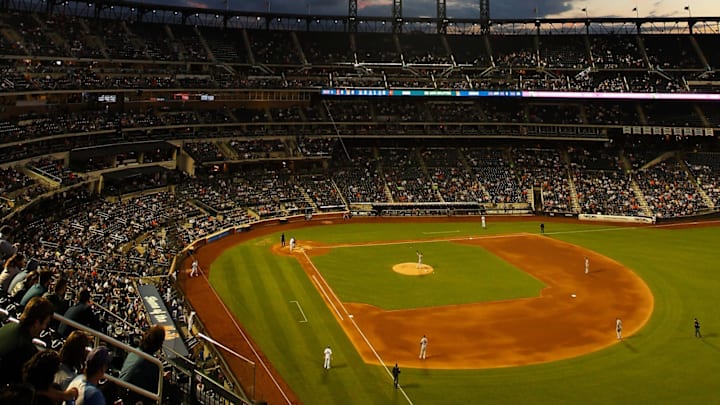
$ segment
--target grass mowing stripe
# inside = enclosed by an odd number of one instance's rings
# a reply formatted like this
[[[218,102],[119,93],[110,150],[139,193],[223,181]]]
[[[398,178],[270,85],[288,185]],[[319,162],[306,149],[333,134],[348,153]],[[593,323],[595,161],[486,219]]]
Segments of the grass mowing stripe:
[[[629,267],[644,279],[655,295],[655,310],[648,324],[636,335],[621,344],[577,358],[534,366],[503,369],[450,371],[446,370],[404,369],[401,378],[404,390],[419,403],[476,403],[480,397],[483,403],[528,403],[541,404],[572,403],[661,403],[714,402],[720,385],[716,378],[720,371],[719,312],[713,309],[719,307],[720,273],[715,268],[720,259],[716,246],[720,240],[720,228],[677,229],[673,227],[635,228],[578,223],[546,223],[547,236],[592,249]],[[394,392],[387,380],[387,372],[380,367],[364,365],[355,353],[310,280],[303,274],[289,275],[277,272],[278,283],[286,283],[293,296],[317,314],[305,329],[298,331],[298,342],[281,353],[267,353],[282,372],[287,369],[305,369],[307,376],[300,373],[283,374],[305,403],[400,403],[401,394]],[[460,230],[459,237],[481,233],[477,224],[455,223],[437,225],[424,223],[320,226],[293,230],[293,234],[300,239],[333,244],[421,238],[422,232]],[[532,220],[520,223],[494,223],[490,217],[485,235],[524,232],[537,233],[540,221]],[[346,362],[323,381],[321,371],[321,351],[317,345],[332,344],[339,361]],[[703,325],[704,339],[692,338],[692,317],[697,315]],[[262,347],[281,330],[269,335],[253,335]],[[264,308],[251,309],[261,318]],[[285,263],[286,258],[272,257],[267,263],[273,260]]]
[[[411,277],[393,272],[391,267],[402,262],[413,262],[417,246],[412,243],[395,245],[374,244],[352,249],[331,249],[328,254],[312,257],[313,264],[343,302],[358,302],[367,303],[388,310],[454,305],[487,301],[496,301],[539,296],[544,284],[540,281],[480,247],[444,242],[431,243],[423,247],[424,263],[434,267],[434,272],[427,275]]]
[[[222,273],[216,276],[217,271],[215,272],[211,272],[211,279],[207,280],[212,292],[218,299],[224,310],[230,317],[234,327],[250,347],[257,360],[256,364],[260,364],[260,365],[270,377],[271,380],[277,389],[281,394],[286,403],[290,404],[291,402],[287,395],[273,374],[269,370],[268,366],[255,349],[250,342],[244,331],[239,326],[235,318],[236,314],[234,310],[237,306],[232,303],[230,309],[224,299],[227,297],[222,297],[220,293],[216,289],[217,284],[212,283],[213,279],[222,279],[222,276],[227,275]],[[218,269],[223,268],[219,264]],[[203,277],[207,277],[204,274]]]

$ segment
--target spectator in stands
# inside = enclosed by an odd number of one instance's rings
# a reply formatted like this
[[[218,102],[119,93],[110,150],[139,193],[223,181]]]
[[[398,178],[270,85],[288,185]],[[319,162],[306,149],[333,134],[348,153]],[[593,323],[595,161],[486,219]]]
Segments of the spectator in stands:
[[[35,399],[33,404],[40,405],[52,405],[60,403],[62,401],[74,401],[78,396],[78,390],[75,388],[70,388],[64,391],[57,388],[54,384],[54,375],[58,371],[60,364],[60,357],[56,351],[52,350],[44,350],[36,352],[32,357],[23,367],[23,381],[34,389],[35,393]]]
[[[12,384],[0,388],[0,404],[31,404],[34,398],[34,390],[30,387],[24,384]]]
[[[2,225],[4,226],[0,227],[0,239],[6,240],[9,239],[9,235],[11,231],[12,228],[8,225]]]
[[[67,279],[64,277],[60,277],[56,282],[52,292],[47,292],[43,295],[53,304],[54,312],[58,314],[65,314],[69,306],[68,302],[65,298],[67,287]],[[59,321],[53,319],[50,326],[56,330],[59,325]]]
[[[38,271],[28,271],[27,269],[19,273],[18,273],[11,283],[9,295],[15,302],[19,303],[31,286],[37,283],[40,275]]]
[[[8,293],[9,288],[10,284],[13,279],[22,269],[24,265],[24,256],[20,253],[15,253],[5,262],[3,271],[0,274],[0,291],[5,294]]]
[[[64,317],[83,325],[96,330],[100,330],[100,322],[97,316],[93,313],[90,301],[90,292],[86,289],[80,290],[78,303],[70,308],[65,312]],[[58,328],[58,332],[61,336],[66,337],[75,329],[65,323],[61,323]]]
[[[11,243],[9,239],[10,235],[9,235],[11,228],[5,224],[0,230],[0,260],[5,260],[17,253],[17,246]]]
[[[59,368],[54,377],[54,381],[61,389],[65,389],[69,386],[70,382],[82,372],[86,356],[86,348],[90,345],[90,340],[87,334],[81,331],[76,330],[71,333],[64,343],[60,351],[60,363]]]
[[[23,364],[33,356],[38,350],[33,342],[47,326],[53,314],[52,304],[44,297],[35,297],[28,302],[23,311],[18,323],[11,322],[0,328],[0,364],[0,381],[8,383],[20,382]]]
[[[159,374],[160,371],[156,365],[134,353],[129,353],[124,362],[120,373],[119,378],[124,381],[135,385],[151,392],[158,392]],[[161,349],[165,338],[165,329],[160,325],[154,325],[145,332],[140,342],[138,349],[149,355],[153,355]],[[130,403],[135,403],[143,398],[133,393],[129,395]]]
[[[112,359],[108,349],[104,346],[98,346],[89,353],[87,357],[84,374],[81,374],[74,378],[68,388],[76,388],[79,393],[75,405],[105,405],[105,397],[99,386],[100,381],[104,376],[109,366]]]
[[[53,277],[52,271],[48,270],[44,270],[39,273],[38,281],[34,284],[29,287],[27,291],[22,298],[20,303],[24,307],[31,298],[43,296],[47,292]]]

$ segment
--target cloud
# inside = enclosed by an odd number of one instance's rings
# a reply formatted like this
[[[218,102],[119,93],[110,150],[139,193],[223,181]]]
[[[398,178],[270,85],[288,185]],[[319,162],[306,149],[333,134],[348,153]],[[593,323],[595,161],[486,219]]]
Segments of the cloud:
[[[699,1],[683,0],[541,0],[491,0],[490,16],[494,19],[534,18],[536,7],[538,17],[583,17],[582,8],[587,8],[589,17],[601,17],[609,16],[634,17],[633,7],[638,6],[640,16],[687,16],[687,11],[682,9],[690,3],[693,16],[705,16],[720,15],[720,1],[714,0]],[[270,0],[270,12],[305,14],[309,4],[311,13],[317,15],[346,15],[348,11],[348,0]],[[479,0],[447,0],[447,15],[452,18],[479,18]],[[437,16],[436,0],[403,0],[403,17]],[[365,16],[391,16],[393,0],[358,0],[358,14]],[[153,0],[146,3],[220,9],[225,9],[225,0]],[[244,11],[267,11],[267,0],[228,0],[230,9]]]
[[[193,0],[183,0],[183,2],[182,6],[187,7],[201,9],[205,9],[210,8],[210,5],[206,2],[199,1]]]

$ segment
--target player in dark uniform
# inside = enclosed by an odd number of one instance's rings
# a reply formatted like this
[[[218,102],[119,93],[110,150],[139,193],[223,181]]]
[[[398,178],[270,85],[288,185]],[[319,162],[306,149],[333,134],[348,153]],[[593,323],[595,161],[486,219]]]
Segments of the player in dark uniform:
[[[392,370],[392,372],[394,388],[397,389],[399,384],[399,375],[401,372],[397,363],[396,363]]]

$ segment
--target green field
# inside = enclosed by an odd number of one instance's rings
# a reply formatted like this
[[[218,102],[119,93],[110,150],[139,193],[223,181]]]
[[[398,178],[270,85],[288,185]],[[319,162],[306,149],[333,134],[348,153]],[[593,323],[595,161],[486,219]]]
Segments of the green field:
[[[578,223],[546,223],[547,236],[582,246],[605,255],[629,267],[645,280],[655,296],[655,308],[649,323],[637,334],[613,347],[578,358],[533,366],[486,370],[441,371],[404,368],[400,382],[407,397],[392,389],[391,378],[384,368],[364,364],[299,264],[293,258],[272,256],[267,247],[278,240],[283,227],[278,227],[277,235],[260,238],[227,250],[211,267],[211,283],[303,402],[307,404],[336,404],[577,403],[717,403],[720,390],[720,296],[719,249],[720,227],[687,229],[659,228],[615,228],[604,225],[586,225]],[[410,240],[424,240],[439,236],[462,237],[473,235],[537,232],[539,221],[494,223],[490,217],[488,231],[480,230],[477,223],[363,224],[320,225],[292,231],[298,241],[309,240],[330,243]],[[364,271],[363,277],[374,278],[387,263],[367,264],[375,252],[362,254],[362,248],[352,248],[313,258],[314,263],[343,300],[365,302],[374,298],[376,305],[388,308],[428,305],[428,301],[393,292],[391,277],[370,288],[353,281]],[[501,292],[493,291],[478,293],[475,298],[493,299],[491,294],[537,295],[540,283],[528,276],[509,276],[519,285]],[[451,302],[459,296],[472,300],[472,289],[457,281],[449,281],[446,287],[433,289],[432,303]],[[416,278],[429,283],[458,255],[448,249],[431,252],[428,246],[443,247],[443,243],[424,243],[425,263],[439,261],[441,267],[436,275]],[[480,249],[465,247],[481,262],[508,266],[498,274],[506,275],[518,271]],[[333,368],[329,373],[322,370],[322,349],[329,344],[334,350]],[[409,253],[386,253],[380,260],[414,261],[414,250],[405,248]],[[703,327],[703,339],[693,338],[692,317],[698,317]],[[480,271],[473,265],[462,277],[467,281]],[[296,304],[290,301],[299,301],[307,320],[303,323]],[[334,263],[342,263],[345,270],[339,270]],[[482,287],[481,276],[475,285]]]
[[[481,248],[445,242],[411,243],[334,248],[329,254],[311,258],[316,267],[343,302],[368,303],[387,310],[451,305],[539,296],[543,283]],[[424,257],[424,263],[433,267],[434,272],[426,276],[406,276],[391,271],[393,265],[405,262],[412,262],[416,257],[415,250],[420,248]],[[438,291],[452,291],[452,294],[438,294]]]

